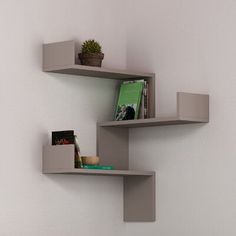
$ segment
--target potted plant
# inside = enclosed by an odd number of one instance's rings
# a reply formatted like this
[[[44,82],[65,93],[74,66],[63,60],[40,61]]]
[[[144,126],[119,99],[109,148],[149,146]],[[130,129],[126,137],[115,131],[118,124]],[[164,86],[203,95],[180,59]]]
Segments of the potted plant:
[[[84,42],[83,43],[81,49],[81,53],[79,53],[79,58],[81,62],[82,65],[93,66],[101,67],[102,61],[104,57],[104,55],[102,52],[102,48],[100,44],[96,41],[92,39],[93,40],[87,40]]]

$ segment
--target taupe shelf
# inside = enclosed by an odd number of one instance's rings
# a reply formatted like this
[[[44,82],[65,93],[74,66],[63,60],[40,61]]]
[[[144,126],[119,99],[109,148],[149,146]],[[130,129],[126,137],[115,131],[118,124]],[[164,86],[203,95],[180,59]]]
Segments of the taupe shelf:
[[[177,114],[172,117],[160,117],[145,119],[128,120],[120,121],[110,121],[97,123],[99,127],[102,127],[134,128],[145,127],[156,126],[179,125],[188,124],[201,123],[205,123],[209,122],[209,96],[202,94],[192,94],[188,93],[178,92],[177,95]]]
[[[155,221],[155,172],[151,171],[144,171],[124,169],[116,170],[96,170],[78,169],[74,168],[74,152],[75,148],[74,145],[57,145],[53,146],[49,145],[43,147],[43,174],[71,174],[94,175],[119,176],[123,177],[124,187],[124,221]],[[101,164],[107,163],[105,159],[101,157]],[[122,157],[121,160],[122,163]]]
[[[94,77],[110,79],[124,80],[135,79],[143,79],[156,76],[152,73],[134,72],[125,70],[109,69],[101,67],[95,67],[87,66],[76,64],[76,57],[77,57],[76,53],[75,42],[73,41],[64,41],[66,42],[61,42],[48,44],[44,44],[43,49],[43,70],[46,72],[58,73],[76,75]]]
[[[48,145],[43,147],[43,173],[48,174],[57,174],[55,173],[62,174],[74,174],[103,175],[126,176],[152,176],[156,173],[152,171],[133,170],[127,169],[102,170],[92,169],[88,169],[74,168],[74,152],[75,148],[74,145]],[[101,159],[101,164],[103,165],[104,164],[103,159]]]
[[[149,117],[155,117],[155,74],[153,73],[134,72],[125,70],[109,69],[101,67],[95,67],[80,65],[77,62],[77,52],[76,45],[75,41],[71,40],[71,41],[58,42],[54,43],[44,44],[43,47],[43,70],[44,72],[64,74],[72,75],[85,76],[100,78],[111,79],[121,81],[126,80],[139,79],[143,79],[148,81],[149,87]]]
[[[205,123],[209,122],[209,96],[202,94],[194,94],[179,92],[177,95],[177,102],[176,115],[171,118],[155,118],[135,120],[121,121],[116,121],[102,122],[97,124],[97,155],[103,158],[104,164],[108,165],[113,164],[118,169],[129,169],[129,128],[150,127],[154,126],[169,125],[189,124],[198,123]]]
[[[109,79],[122,80],[139,79],[143,79],[154,76],[154,74],[148,73],[144,73],[130,72],[122,70],[109,69],[101,67],[102,68],[73,64],[75,65],[61,66],[53,66],[44,69],[45,72],[49,72],[62,74],[66,74],[84,76],[92,77]]]
[[[162,118],[158,118],[140,119],[135,120],[119,121],[112,121],[99,123],[98,125],[102,127],[115,127],[134,128],[144,127],[159,126],[178,125],[188,124],[203,123],[205,123],[209,121],[195,120],[183,120],[176,117],[164,118],[166,117]]]
[[[100,175],[117,176],[151,176],[155,174],[155,172],[151,171],[147,171],[129,170],[108,170],[84,169],[75,168],[71,169],[67,169],[49,170],[44,170],[43,173],[48,174],[72,174],[91,175]]]
[[[196,94],[177,92],[177,101],[176,114],[172,117],[156,117],[155,106],[155,74],[102,68],[78,65],[76,61],[77,55],[76,45],[74,41],[57,42],[43,45],[43,71],[47,72],[73,75],[95,77],[109,79],[114,79],[119,81],[135,79],[143,79],[147,81],[149,86],[148,94],[149,100],[149,119],[145,119],[124,121],[108,121],[97,123],[97,155],[100,157],[101,165],[113,165],[116,170],[98,170],[74,169],[74,145],[45,146],[43,149],[43,173],[48,174],[68,174],[91,175],[122,176],[124,181],[124,221],[137,221],[144,222],[155,221],[156,208],[155,205],[155,172],[151,171],[130,170],[129,165],[129,128],[134,128],[155,126],[203,123],[209,122],[209,96],[204,94]]]

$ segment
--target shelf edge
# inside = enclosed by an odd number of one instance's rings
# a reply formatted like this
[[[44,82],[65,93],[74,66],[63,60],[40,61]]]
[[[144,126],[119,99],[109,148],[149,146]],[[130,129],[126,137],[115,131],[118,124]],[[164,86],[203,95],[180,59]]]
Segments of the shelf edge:
[[[44,169],[43,172],[43,174],[69,174],[88,175],[97,175],[116,176],[151,176],[155,175],[155,171],[148,171],[130,170],[97,170],[79,169],[59,169],[55,170],[51,169]]]

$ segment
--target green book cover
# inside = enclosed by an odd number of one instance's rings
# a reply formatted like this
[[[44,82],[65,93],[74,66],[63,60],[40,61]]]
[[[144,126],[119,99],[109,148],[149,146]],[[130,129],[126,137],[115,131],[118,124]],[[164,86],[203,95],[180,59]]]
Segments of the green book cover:
[[[83,168],[86,169],[95,169],[108,170],[112,170],[115,168],[112,166],[104,166],[100,165],[102,166],[98,165],[83,165]]]
[[[115,115],[115,120],[128,120],[137,119],[139,114],[139,110],[141,99],[144,82],[142,81],[129,81],[131,82],[126,82],[121,84],[118,101],[117,104]]]

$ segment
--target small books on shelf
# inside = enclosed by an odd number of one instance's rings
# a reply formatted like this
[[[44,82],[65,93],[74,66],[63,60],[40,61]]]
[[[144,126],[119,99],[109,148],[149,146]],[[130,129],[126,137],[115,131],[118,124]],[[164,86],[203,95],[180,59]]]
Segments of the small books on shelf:
[[[148,85],[147,81],[143,80],[137,80],[133,81],[127,81],[122,83],[120,87],[120,90],[116,108],[115,115],[115,120],[119,121],[120,120],[131,120],[141,118],[148,118]]]
[[[52,134],[52,145],[63,145],[74,144],[75,148],[75,168],[82,168],[83,166],[82,160],[81,157],[80,149],[78,139],[76,135],[74,135],[74,131],[72,130],[68,130],[64,131],[53,131]]]
[[[101,165],[84,165],[83,168],[86,169],[91,169],[106,170],[114,170],[114,167],[112,166],[105,165],[107,166]]]
[[[101,165],[99,165],[99,158],[100,157],[92,156],[83,156],[83,158],[82,158],[79,145],[78,139],[77,135],[74,135],[74,131],[72,130],[67,130],[65,131],[53,131],[52,134],[52,145],[64,145],[73,144],[74,146],[74,168],[94,169],[107,170],[113,170],[114,168],[113,166]],[[98,161],[95,163],[94,164],[88,164],[88,160],[89,158],[90,162],[91,163],[91,157],[94,162],[94,158]],[[87,162],[85,161],[87,158]]]

